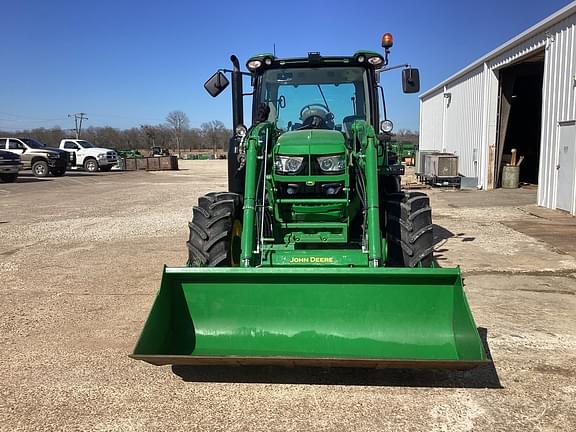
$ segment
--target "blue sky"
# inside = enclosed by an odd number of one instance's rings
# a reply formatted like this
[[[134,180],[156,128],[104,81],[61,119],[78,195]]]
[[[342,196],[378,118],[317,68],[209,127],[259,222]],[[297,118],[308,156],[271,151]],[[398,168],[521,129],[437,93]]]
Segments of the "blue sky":
[[[316,50],[327,55],[350,54],[359,49],[380,50],[380,36],[387,31],[394,33],[395,43],[391,56],[391,64],[409,63],[421,69],[422,90],[426,90],[476,59],[570,2],[565,0],[463,1],[367,1],[363,2],[293,1],[282,2],[264,1],[158,1],[106,0],[92,1],[3,0],[2,5],[2,35],[0,39],[0,56],[4,61],[0,73],[0,129],[11,130],[22,128],[59,126],[70,128],[74,124],[67,114],[82,111],[88,114],[87,126],[110,126],[122,128],[164,122],[168,111],[179,110],[186,112],[193,127],[216,118],[231,126],[230,91],[213,100],[203,91],[203,82],[219,67],[229,67],[229,54],[236,53],[243,64],[250,55],[271,50],[275,42],[278,56],[299,56]],[[398,128],[418,129],[418,96],[401,94],[400,72],[389,72],[382,80],[386,90],[389,116]]]

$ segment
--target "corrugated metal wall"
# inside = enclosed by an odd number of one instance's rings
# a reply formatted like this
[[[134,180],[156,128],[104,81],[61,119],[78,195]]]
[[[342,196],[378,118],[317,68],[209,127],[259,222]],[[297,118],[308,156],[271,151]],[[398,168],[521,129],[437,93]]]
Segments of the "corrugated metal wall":
[[[493,59],[489,63],[489,67],[492,69],[498,69],[513,63],[522,61],[522,58],[533,53],[539,49],[544,47],[546,43],[546,36],[544,31],[523,43],[504,53]]]
[[[574,93],[574,76],[576,72],[574,51],[575,47],[575,34],[576,16],[572,16],[550,30],[550,35],[547,40],[545,69],[544,74],[543,105],[542,139],[539,178],[538,204],[546,207],[555,208],[556,203],[558,151],[558,122],[576,120],[576,109]],[[576,214],[576,198],[575,196],[571,213]]]
[[[499,69],[518,62],[540,50],[544,50],[545,54],[542,118],[541,155],[539,177],[538,204],[546,207],[555,208],[556,203],[558,150],[558,122],[576,120],[575,86],[576,82],[576,15],[572,15],[552,27],[544,28],[531,38],[507,50],[455,80],[444,83],[444,87],[421,99],[421,149],[446,150],[458,154],[460,161],[460,173],[474,177],[474,158],[478,160],[477,171],[480,185],[486,188],[490,186],[489,173],[492,169],[490,165],[490,152],[494,152],[497,135],[497,118],[499,89],[498,78]],[[576,214],[576,195],[571,213]],[[450,98],[445,98],[444,93],[451,93]]]
[[[420,129],[419,149],[423,150],[442,150],[443,136],[443,120],[445,100],[442,89],[425,100],[421,100]]]
[[[446,151],[459,156],[459,173],[471,177],[478,175],[479,164],[479,157],[482,147],[483,97],[483,67],[479,67],[448,86],[445,87],[445,92],[451,96],[447,98],[444,141]]]

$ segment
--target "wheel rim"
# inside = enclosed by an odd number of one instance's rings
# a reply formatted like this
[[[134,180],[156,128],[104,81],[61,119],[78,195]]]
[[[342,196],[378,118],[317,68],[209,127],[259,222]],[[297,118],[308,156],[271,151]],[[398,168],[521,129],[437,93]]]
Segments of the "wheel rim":
[[[36,164],[34,168],[34,174],[40,176],[46,175],[46,167],[42,164]]]
[[[238,219],[235,219],[233,223],[231,234],[230,247],[230,258],[231,266],[238,267],[240,263],[241,244],[242,224]]]
[[[86,167],[88,171],[92,172],[96,170],[96,164],[95,162],[90,160],[86,163]]]

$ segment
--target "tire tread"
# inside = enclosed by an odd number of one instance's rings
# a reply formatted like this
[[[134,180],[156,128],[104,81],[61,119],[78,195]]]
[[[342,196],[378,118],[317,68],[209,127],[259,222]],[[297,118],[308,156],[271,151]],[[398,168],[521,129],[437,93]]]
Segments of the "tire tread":
[[[241,211],[241,199],[239,195],[228,192],[210,192],[198,199],[198,205],[193,207],[192,220],[189,224],[189,238],[187,242],[187,246],[189,253],[188,266],[205,267],[227,266],[231,265],[230,249],[231,233],[234,221]]]

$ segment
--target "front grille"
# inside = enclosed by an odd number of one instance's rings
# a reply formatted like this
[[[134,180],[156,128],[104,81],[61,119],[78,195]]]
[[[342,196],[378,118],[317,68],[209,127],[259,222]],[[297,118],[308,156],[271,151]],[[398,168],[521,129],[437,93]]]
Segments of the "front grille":
[[[302,199],[311,198],[341,198],[345,196],[345,187],[344,182],[318,182],[311,186],[307,185],[303,182],[288,183],[280,182],[282,183],[277,183],[279,196],[281,198],[304,198]],[[327,191],[330,187],[337,193],[328,194]],[[291,189],[293,193],[288,193]]]

